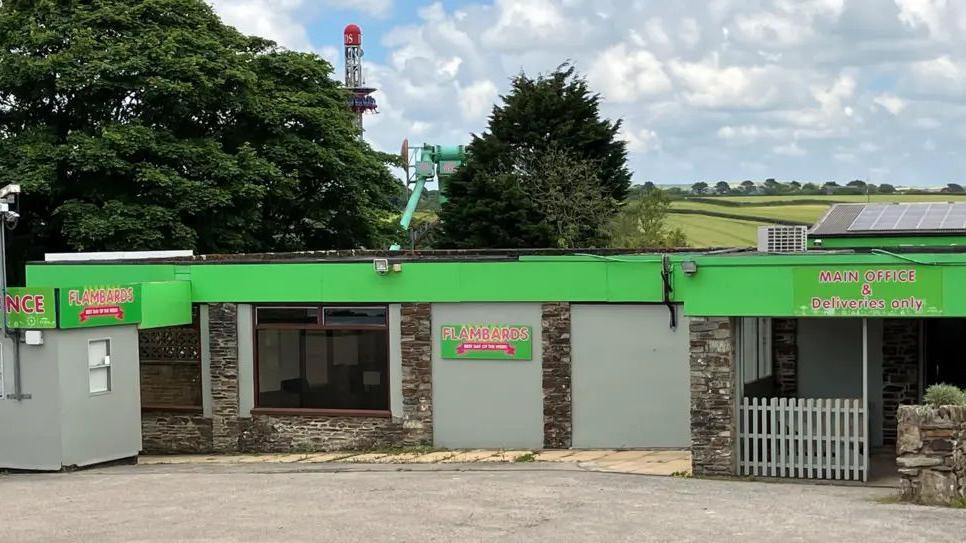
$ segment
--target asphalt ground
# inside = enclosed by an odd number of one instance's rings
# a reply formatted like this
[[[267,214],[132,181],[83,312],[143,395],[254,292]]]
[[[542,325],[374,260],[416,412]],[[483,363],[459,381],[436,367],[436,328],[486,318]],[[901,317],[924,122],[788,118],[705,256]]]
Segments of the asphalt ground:
[[[593,472],[571,464],[548,464],[387,466],[383,465],[297,465],[275,464],[119,466],[59,474],[10,474],[0,476],[0,533],[5,541],[288,541],[745,541],[930,541],[965,541],[966,510],[928,507],[892,503],[893,489],[661,477]]]

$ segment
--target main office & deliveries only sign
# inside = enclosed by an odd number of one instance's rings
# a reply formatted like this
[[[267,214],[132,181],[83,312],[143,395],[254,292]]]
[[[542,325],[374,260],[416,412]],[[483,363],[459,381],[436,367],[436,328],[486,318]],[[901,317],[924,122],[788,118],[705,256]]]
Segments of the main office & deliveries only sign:
[[[441,354],[443,359],[514,360],[527,361],[532,359],[532,330],[530,326],[511,324],[448,324],[441,327]]]
[[[940,269],[924,267],[871,267],[831,268],[810,267],[794,269],[794,302],[796,315],[837,317],[852,316],[870,317],[907,316],[941,316],[943,312],[943,294],[942,273]]]

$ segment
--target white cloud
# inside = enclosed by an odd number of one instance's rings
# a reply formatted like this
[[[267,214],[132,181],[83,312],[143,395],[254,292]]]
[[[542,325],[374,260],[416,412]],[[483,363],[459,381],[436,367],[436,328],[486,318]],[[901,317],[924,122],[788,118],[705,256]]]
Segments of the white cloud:
[[[780,155],[797,157],[798,156],[804,156],[806,153],[805,149],[801,147],[798,143],[793,141],[786,144],[773,147],[773,152]]]
[[[946,37],[946,32],[944,25],[944,15],[947,8],[947,0],[894,0],[900,9],[899,20],[903,23],[914,28],[925,27],[933,37]]]
[[[784,98],[779,86],[778,70],[759,66],[722,66],[717,55],[711,57],[700,62],[682,62],[675,60],[669,63],[670,71],[684,89],[683,97],[690,105],[702,108],[763,108],[775,105]]]
[[[672,89],[672,84],[661,63],[651,52],[643,49],[631,51],[622,43],[605,50],[597,58],[588,75],[594,85],[607,99],[622,103],[632,103],[642,98],[652,97],[667,92]]]
[[[378,17],[384,17],[391,13],[393,6],[393,0],[322,0],[322,3],[330,7],[344,9],[352,9]]]
[[[660,138],[656,132],[649,129],[643,128],[635,131],[623,130],[620,137],[627,142],[628,150],[633,152],[644,153],[660,150],[661,146]]]
[[[232,25],[245,34],[256,35],[273,40],[283,47],[296,50],[312,50],[313,48],[306,29],[293,13],[302,7],[303,0],[209,0],[213,7],[227,24]]]
[[[893,115],[899,115],[906,107],[906,101],[897,96],[889,94],[882,94],[873,98],[873,102],[880,106]]]
[[[956,179],[966,170],[966,156],[961,152],[966,128],[966,0],[710,0],[706,2],[654,2],[647,0],[472,0],[453,10],[445,2],[394,2],[386,0],[211,0],[222,17],[246,32],[264,35],[292,49],[315,51],[330,59],[340,56],[341,37],[314,44],[307,28],[334,7],[350,8],[395,22],[383,35],[366,35],[383,47],[367,57],[367,78],[377,88],[381,114],[367,118],[366,138],[377,148],[395,153],[403,136],[446,145],[464,143],[485,128],[487,115],[514,75],[545,73],[570,59],[602,97],[602,114],[625,122],[621,137],[628,141],[630,167],[639,172],[638,181],[691,182],[697,179],[743,179],[754,175],[822,181],[846,181],[880,170],[898,184],[930,184],[936,179]]]
[[[466,87],[460,89],[460,105],[462,113],[465,119],[474,121],[478,121],[489,113],[498,94],[498,90],[495,84],[491,81],[487,80],[483,80],[474,83]]]

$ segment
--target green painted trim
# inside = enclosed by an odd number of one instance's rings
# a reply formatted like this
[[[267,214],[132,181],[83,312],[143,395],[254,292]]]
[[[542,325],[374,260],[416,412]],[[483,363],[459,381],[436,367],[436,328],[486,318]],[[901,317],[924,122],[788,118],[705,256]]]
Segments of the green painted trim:
[[[146,329],[191,324],[192,320],[192,308],[191,283],[187,281],[172,281],[168,282],[153,282],[141,284],[142,309],[142,316],[140,328]]]
[[[958,247],[966,247],[966,236],[905,236],[883,237],[823,237],[808,240],[808,248],[813,249],[871,248],[893,248],[910,247],[921,248]],[[821,245],[817,243],[820,239]]]
[[[664,294],[661,276],[663,254],[609,256],[593,255],[551,256],[528,256],[506,261],[401,261],[401,271],[379,276],[369,262],[257,263],[242,264],[201,262],[170,264],[28,264],[27,281],[31,287],[56,287],[81,284],[159,283],[180,281],[181,286],[161,287],[145,306],[145,325],[156,326],[182,322],[189,303],[330,302],[358,303],[441,302],[556,302],[663,303]],[[941,281],[942,300],[936,304],[946,316],[966,316],[966,253],[935,253],[897,254],[876,250],[869,253],[807,253],[791,255],[768,255],[755,253],[669,254],[673,292],[669,301],[683,304],[688,316],[796,316],[794,294],[795,270],[869,268],[938,269],[939,273],[922,273],[927,282]],[[165,304],[161,291],[166,287],[176,301],[155,311],[155,304]],[[698,272],[689,276],[680,269],[683,261],[695,262]]]

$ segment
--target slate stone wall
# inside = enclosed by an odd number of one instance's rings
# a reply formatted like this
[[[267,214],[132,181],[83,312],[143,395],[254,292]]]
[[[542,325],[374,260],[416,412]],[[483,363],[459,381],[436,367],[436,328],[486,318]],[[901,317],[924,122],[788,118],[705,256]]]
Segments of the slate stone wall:
[[[206,437],[195,418],[160,418],[149,422],[147,428],[152,433],[159,433],[158,439],[151,438],[152,450],[160,452],[201,452],[206,448],[219,452],[298,452],[355,449],[390,446],[432,445],[432,343],[431,304],[401,304],[401,341],[403,412],[401,418],[253,414],[252,419],[239,419],[237,309],[236,304],[211,304],[209,308],[209,338],[211,355],[213,414],[210,424],[210,437]],[[174,444],[165,451],[159,440],[171,438]],[[198,439],[196,443],[188,444],[192,436]],[[192,423],[199,428],[193,434]]]
[[[209,304],[209,335],[212,396],[213,408],[212,426],[213,448],[219,452],[233,452],[238,450],[239,420],[238,365],[237,305],[230,303]]]
[[[937,408],[921,406],[900,406],[898,412],[897,464],[899,468],[901,494],[904,500],[920,503],[938,505],[948,505],[966,498],[966,406],[949,406]]]
[[[731,318],[692,317],[690,321],[691,438],[691,449],[693,461],[693,472],[695,476],[737,476],[736,440],[737,436],[735,342],[735,323]]]
[[[789,398],[797,397],[798,387],[798,347],[797,343],[798,325],[798,319],[790,319],[776,318],[771,321],[772,327],[773,375],[778,396]]]
[[[569,303],[544,303],[542,307],[542,349],[544,437],[544,447],[550,449],[566,449],[571,447],[572,439],[571,343],[571,307]]]
[[[403,429],[400,423],[389,418],[358,417],[306,416],[285,416],[254,414],[251,421],[247,421],[239,436],[239,447],[242,452],[258,452],[262,453],[338,451],[343,450],[363,450],[401,445]]]
[[[142,432],[142,452],[146,454],[176,454],[205,453],[212,452],[212,420],[204,417],[200,414],[166,412],[144,411],[141,416]]]
[[[403,445],[431,445],[433,441],[432,368],[432,305],[428,303],[410,303],[401,305],[401,343],[403,412],[401,440]]]
[[[897,416],[900,406],[916,404],[919,400],[920,321],[916,319],[884,319],[883,326],[883,440],[886,444],[896,443]]]

